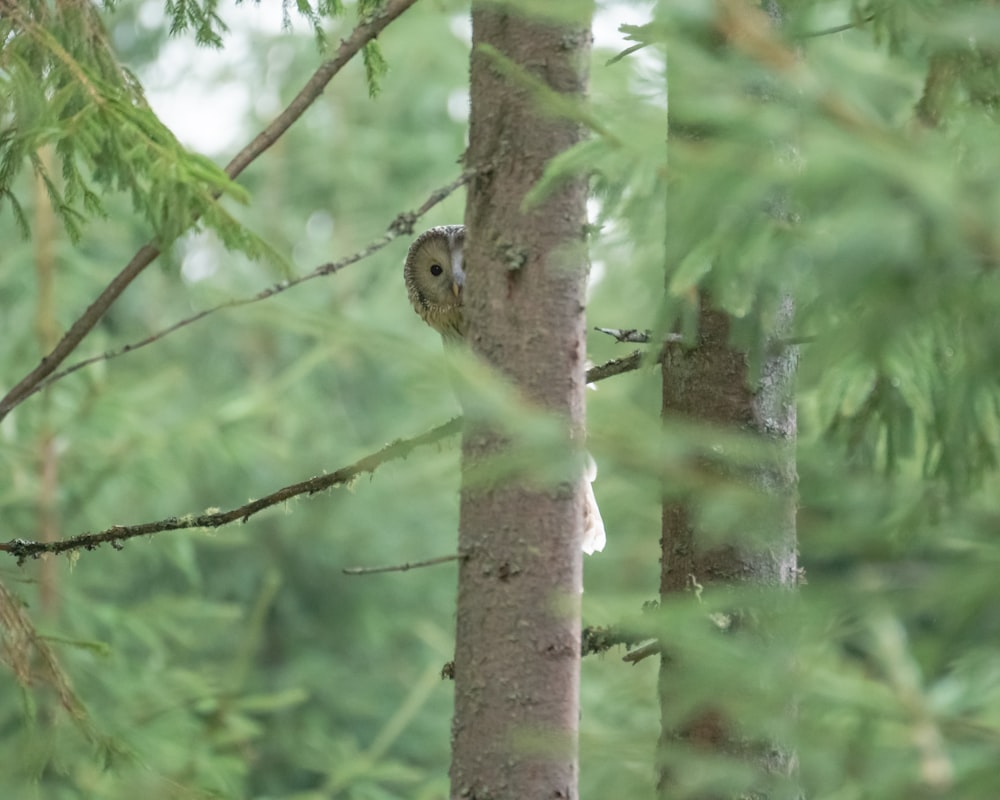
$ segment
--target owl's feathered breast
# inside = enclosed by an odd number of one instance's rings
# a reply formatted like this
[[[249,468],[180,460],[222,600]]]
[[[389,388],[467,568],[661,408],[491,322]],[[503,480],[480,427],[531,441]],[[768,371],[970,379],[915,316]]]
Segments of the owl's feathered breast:
[[[418,313],[425,322],[447,339],[459,339],[464,338],[466,330],[465,318],[461,306],[442,306],[431,303],[427,303],[417,308]]]

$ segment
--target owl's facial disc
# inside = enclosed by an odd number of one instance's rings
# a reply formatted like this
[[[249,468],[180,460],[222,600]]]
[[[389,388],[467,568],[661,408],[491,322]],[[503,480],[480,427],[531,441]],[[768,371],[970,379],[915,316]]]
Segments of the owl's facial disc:
[[[410,248],[404,267],[404,276],[410,301],[422,319],[446,338],[460,338],[464,335],[463,292],[465,277],[463,266],[464,230],[459,226],[441,226],[429,230],[416,239]]]

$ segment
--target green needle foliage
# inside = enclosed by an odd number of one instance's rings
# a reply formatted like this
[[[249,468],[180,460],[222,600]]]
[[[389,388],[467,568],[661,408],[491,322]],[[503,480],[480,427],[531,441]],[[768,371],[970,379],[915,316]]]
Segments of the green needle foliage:
[[[183,147],[147,105],[139,79],[118,60],[97,7],[89,2],[51,4],[34,0],[13,6],[0,20],[0,33],[5,43],[0,63],[6,124],[0,134],[0,199],[8,201],[23,234],[28,232],[28,220],[12,186],[21,170],[27,167],[43,182],[54,209],[73,241],[78,241],[86,218],[108,214],[105,198],[109,192],[124,192],[155,235],[158,247],[165,247],[191,227],[192,221],[218,234],[228,248],[256,256],[268,250],[259,239],[237,223],[217,202],[223,195],[245,204],[249,196],[210,160]],[[217,0],[202,3],[170,0],[164,5],[171,36],[192,33],[197,44],[221,49],[226,26],[217,12]],[[296,11],[311,24],[321,47],[325,46],[323,19],[342,12],[341,4],[298,2]],[[363,52],[370,95],[374,96],[387,67],[376,42],[368,43]],[[58,181],[38,153],[51,146],[58,162]],[[283,3],[283,24],[290,24],[289,2]],[[363,17],[378,8],[370,2],[359,9]],[[115,3],[108,1],[103,7],[113,11]]]
[[[805,797],[983,797],[998,791],[986,767],[999,742],[995,700],[1000,663],[993,570],[999,552],[995,529],[1000,410],[997,362],[1000,241],[995,234],[1000,190],[996,119],[1000,17],[992,3],[786,3],[778,25],[750,4],[659,3],[649,25],[628,29],[641,47],[610,68],[633,68],[632,112],[617,115],[618,98],[589,112],[607,128],[552,167],[550,178],[586,165],[594,170],[608,236],[594,250],[607,253],[609,275],[624,262],[664,288],[648,318],[655,333],[679,330],[695,341],[697,298],[705,293],[734,317],[733,342],[755,359],[786,298],[795,304],[794,327],[781,335],[801,344],[798,383],[800,504],[798,527],[804,581],[796,607],[776,610],[765,644],[734,633],[721,644],[704,623],[704,613],[728,615],[738,600],[704,595],[692,619],[679,601],[661,632],[673,660],[691,665],[668,690],[679,702],[676,723],[704,702],[741,723],[751,739],[794,742]],[[678,744],[670,766],[690,787],[690,796],[732,796],[744,785],[739,761],[695,755]],[[737,541],[752,500],[720,485],[697,488],[703,529]],[[798,710],[786,720],[763,717],[783,696]]]
[[[187,152],[148,107],[137,78],[117,61],[97,10],[88,3],[51,4],[40,2],[20,4],[4,17],[0,27],[5,43],[2,56],[4,117],[8,120],[0,141],[0,195],[9,202],[22,231],[27,232],[27,217],[12,187],[20,171],[28,166],[44,184],[53,208],[73,240],[79,240],[83,223],[90,216],[108,214],[105,196],[112,191],[128,194],[134,209],[148,223],[161,246],[170,244],[197,219],[218,232],[229,246],[252,251],[252,239],[218,205],[215,199],[224,194],[245,201],[247,196],[209,159]],[[57,160],[58,180],[38,154],[43,147],[51,147]],[[187,18],[188,4],[180,4],[177,12]]]

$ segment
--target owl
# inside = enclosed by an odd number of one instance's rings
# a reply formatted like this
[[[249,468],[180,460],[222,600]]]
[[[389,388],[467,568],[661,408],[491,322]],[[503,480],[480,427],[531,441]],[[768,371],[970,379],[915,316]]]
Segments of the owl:
[[[465,278],[463,263],[464,225],[447,225],[431,228],[423,233],[411,244],[404,266],[404,278],[410,302],[414,309],[425,322],[441,334],[446,341],[457,341],[464,337],[466,329],[462,305],[462,294]]]
[[[446,343],[460,342],[464,338],[467,326],[463,311],[463,289],[466,275],[463,254],[465,230],[463,225],[447,225],[432,228],[419,235],[410,246],[404,265],[404,279],[410,302],[417,314],[429,325],[441,334]],[[591,484],[596,477],[597,467],[588,453],[585,475],[585,497],[583,551],[588,554],[603,550],[606,542],[605,529]]]

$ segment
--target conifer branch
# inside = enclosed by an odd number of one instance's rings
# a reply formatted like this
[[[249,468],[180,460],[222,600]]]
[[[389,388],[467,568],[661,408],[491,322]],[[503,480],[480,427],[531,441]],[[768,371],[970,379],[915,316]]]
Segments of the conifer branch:
[[[396,565],[373,567],[353,567],[341,569],[345,575],[362,575],[377,574],[389,572],[400,572],[407,571],[411,569],[421,568],[459,560],[464,557],[457,553],[444,556],[413,562],[409,562]]]
[[[412,235],[415,222],[425,215],[428,211],[470,180],[478,171],[471,168],[449,184],[432,192],[420,207],[415,210],[398,214],[381,237],[370,242],[362,249],[340,260],[319,265],[309,272],[299,277],[285,280],[266,288],[251,296],[229,300],[198,312],[144,338],[110,351],[81,360],[41,381],[25,395],[25,399],[78,370],[98,362],[111,360],[149,345],[216,312],[232,308],[240,307],[268,299],[312,279],[338,272],[342,269],[367,258],[388,245],[398,237]]]
[[[617,358],[589,368],[585,374],[585,383],[595,383],[617,375],[636,370],[641,364],[641,352],[637,350],[623,358]]]
[[[605,62],[605,67],[610,66],[622,60],[633,53],[638,51],[652,44],[652,41],[645,41],[629,46]]]
[[[651,339],[651,334],[650,330],[642,331],[635,329],[617,329],[595,326],[594,330],[612,337],[619,343],[649,343]],[[811,343],[815,341],[817,337],[810,335],[792,337],[784,337],[773,340],[772,347],[778,349]],[[663,339],[664,345],[681,343],[685,340],[682,334],[673,333],[667,333]]]
[[[586,383],[594,383],[613,376],[638,369],[641,364],[642,358],[642,351],[636,350],[627,356],[610,360],[602,364],[590,368],[587,372]]]
[[[599,327],[595,327],[595,330],[615,338],[618,343],[648,343],[651,338],[651,334],[650,330],[640,331],[637,329],[616,329]],[[668,333],[663,338],[663,343],[678,343],[683,341],[683,335],[676,333]]]
[[[376,469],[387,462],[407,457],[414,449],[434,443],[459,432],[462,425],[462,418],[455,418],[416,437],[397,440],[352,464],[330,473],[284,487],[264,497],[229,510],[162,519],[157,521],[126,526],[116,525],[96,533],[85,533],[57,542],[43,542],[15,539],[0,544],[0,552],[6,552],[16,557],[20,566],[28,558],[36,558],[45,553],[55,554],[82,549],[92,550],[103,544],[109,544],[116,549],[122,549],[125,540],[166,531],[201,528],[216,528],[238,521],[244,522],[261,511],[301,495],[310,495],[338,486],[348,485],[364,473],[373,474]]]
[[[323,63],[282,113],[229,162],[225,170],[230,179],[234,179],[254,160],[276,142],[322,93],[329,82],[345,65],[386,27],[414,4],[417,0],[388,0],[384,7],[358,25],[347,39],[342,41],[334,57]],[[0,400],[0,421],[35,391],[39,384],[55,371],[99,321],[118,297],[144,269],[150,265],[160,253],[160,243],[151,241],[140,248],[129,262],[110,282],[80,316],[73,323],[54,348]]]
[[[640,331],[636,329],[616,329],[599,327],[595,326],[594,330],[613,337],[620,343],[648,343],[650,339],[650,330]]]
[[[0,583],[0,639],[3,645],[0,659],[10,670],[23,689],[28,690],[46,684],[54,690],[60,703],[90,742],[97,743],[100,738],[81,700],[72,687],[69,678],[47,641],[39,633],[27,611],[22,600]]]
[[[588,626],[583,628],[581,638],[581,656],[605,653],[614,647],[624,645],[631,653],[633,648],[650,641],[650,635],[648,631],[624,627]]]
[[[871,14],[855,22],[846,23],[814,31],[809,31],[799,34],[797,38],[805,39],[806,38],[814,38],[843,32],[853,29],[862,27],[875,19],[875,15]]]
[[[310,495],[335,487],[349,484],[363,473],[371,474],[384,463],[407,457],[414,449],[437,442],[459,432],[463,424],[462,417],[457,417],[416,437],[397,440],[352,464],[330,473],[284,487],[264,497],[226,511],[215,511],[198,515],[188,515],[128,526],[116,525],[95,533],[86,533],[62,540],[50,542],[16,539],[0,543],[0,550],[16,557],[20,566],[28,558],[36,558],[44,554],[57,554],[81,549],[92,550],[103,544],[109,544],[116,549],[122,549],[124,540],[166,531],[202,528],[216,528],[238,521],[244,522],[261,511],[301,495]],[[591,383],[638,368],[641,354],[637,351],[625,359],[615,359],[586,371],[586,382]],[[412,565],[394,568],[398,571],[425,564],[417,563]],[[393,568],[376,568],[368,571],[388,571]]]
[[[627,663],[636,664],[648,657],[661,654],[663,650],[660,640],[652,640],[626,653],[621,659]]]
[[[417,0],[388,0],[380,11],[369,16],[356,27],[348,39],[342,40],[335,56],[321,65],[283,112],[270,124],[246,147],[231,160],[225,170],[233,179],[260,155],[274,144],[323,92],[329,82],[345,65],[386,27],[414,4]]]

